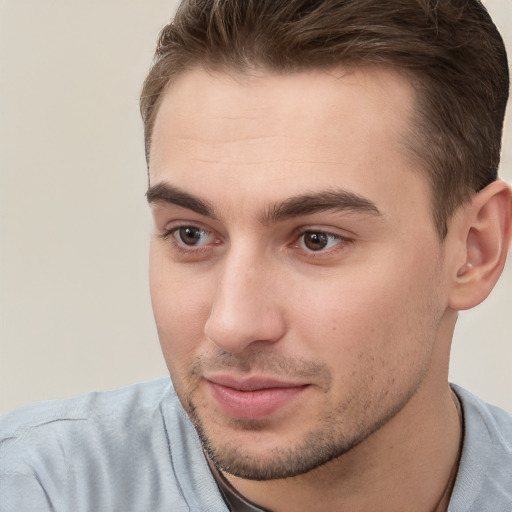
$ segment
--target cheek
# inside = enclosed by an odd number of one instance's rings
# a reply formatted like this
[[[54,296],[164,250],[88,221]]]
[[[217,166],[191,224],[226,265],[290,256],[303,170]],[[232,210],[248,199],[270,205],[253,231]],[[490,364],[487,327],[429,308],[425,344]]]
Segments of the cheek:
[[[326,280],[298,290],[297,296],[301,297],[301,301],[296,303],[293,325],[300,325],[301,332],[296,332],[295,338],[302,339],[311,353],[323,359],[332,369],[333,375],[338,375],[340,379],[355,378],[355,374],[359,374],[362,380],[393,377],[400,373],[407,374],[427,365],[435,338],[438,320],[442,315],[438,288],[435,284],[435,272],[425,272],[422,279],[413,279],[410,274],[415,265],[402,260],[400,266],[391,265],[387,268],[383,265],[368,267]],[[432,313],[436,306],[440,310],[434,321]]]
[[[169,264],[166,257],[152,248],[150,255],[150,289],[153,312],[162,350],[168,365],[171,359],[178,362],[183,359],[189,360],[204,337],[203,330],[210,311],[209,291],[211,287],[207,280],[190,274],[176,265]]]

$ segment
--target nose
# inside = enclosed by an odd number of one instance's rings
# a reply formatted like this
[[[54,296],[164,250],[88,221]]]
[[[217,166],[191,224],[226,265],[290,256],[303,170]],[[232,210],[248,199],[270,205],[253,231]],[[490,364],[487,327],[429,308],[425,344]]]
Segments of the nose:
[[[257,258],[246,255],[233,255],[225,259],[219,275],[216,292],[211,308],[210,314],[204,329],[207,338],[222,350],[233,353],[239,353],[255,342],[275,343],[285,334],[285,322],[282,305],[279,301],[277,291],[281,284],[271,266],[261,258]]]

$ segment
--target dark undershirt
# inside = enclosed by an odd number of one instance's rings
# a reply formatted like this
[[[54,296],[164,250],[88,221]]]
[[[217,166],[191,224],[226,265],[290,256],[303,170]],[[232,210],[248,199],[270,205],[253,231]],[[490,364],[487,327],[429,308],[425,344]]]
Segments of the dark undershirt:
[[[270,510],[259,507],[246,499],[236,490],[215,466],[208,460],[212,473],[220,490],[223,497],[231,512],[271,512]]]

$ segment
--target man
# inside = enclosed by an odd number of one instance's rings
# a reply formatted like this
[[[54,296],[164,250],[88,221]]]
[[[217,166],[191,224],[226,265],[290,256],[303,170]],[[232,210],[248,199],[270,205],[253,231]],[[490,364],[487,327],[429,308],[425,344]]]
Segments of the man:
[[[151,294],[159,337],[173,383],[163,379],[120,390],[23,408],[5,417],[0,427],[0,510],[247,511],[504,511],[512,508],[512,418],[447,381],[450,345],[458,311],[471,308],[485,299],[502,273],[511,239],[511,190],[497,176],[502,124],[508,93],[508,72],[503,42],[485,10],[477,0],[286,0],[184,0],[173,23],[163,29],[152,70],[145,82],[141,100],[149,175],[148,199],[154,218],[150,267]]]

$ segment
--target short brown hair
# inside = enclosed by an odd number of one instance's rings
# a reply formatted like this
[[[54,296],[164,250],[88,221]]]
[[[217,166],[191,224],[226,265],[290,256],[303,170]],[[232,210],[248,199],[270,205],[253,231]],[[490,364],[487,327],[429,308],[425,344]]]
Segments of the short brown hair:
[[[141,96],[141,111],[145,127],[146,156],[148,163],[152,131],[160,100],[168,85],[180,72],[199,66],[212,70],[234,70],[243,72],[255,67],[279,73],[292,72],[305,69],[374,64],[391,66],[407,74],[417,93],[415,119],[407,141],[408,150],[417,158],[431,184],[433,195],[433,219],[442,238],[447,234],[447,221],[458,206],[469,200],[471,195],[496,179],[500,155],[503,122],[509,87],[508,64],[503,40],[488,13],[479,0],[183,0],[174,19],[161,32],[152,68],[145,82]]]

